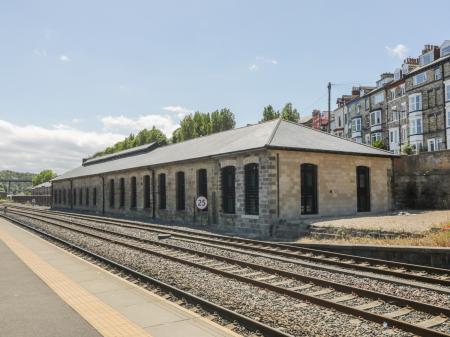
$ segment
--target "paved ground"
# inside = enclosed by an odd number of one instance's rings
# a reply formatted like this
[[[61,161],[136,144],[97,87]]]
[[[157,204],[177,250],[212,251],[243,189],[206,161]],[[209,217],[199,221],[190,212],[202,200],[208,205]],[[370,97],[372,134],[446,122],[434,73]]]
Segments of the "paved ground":
[[[168,301],[71,254],[0,218],[0,337],[73,337],[77,336],[90,337],[109,336],[134,337],[238,337],[235,333],[173,303]]]
[[[70,307],[63,301],[18,258],[4,243],[0,241],[0,336],[17,337],[33,337],[37,336],[44,337],[100,337],[101,335]]]
[[[312,220],[311,224],[317,227],[336,227],[362,229],[373,230],[395,231],[402,232],[419,233],[428,230],[441,224],[450,222],[450,210],[440,211],[413,211],[408,211],[384,214],[365,216],[355,216],[335,218],[324,218],[316,220]]]

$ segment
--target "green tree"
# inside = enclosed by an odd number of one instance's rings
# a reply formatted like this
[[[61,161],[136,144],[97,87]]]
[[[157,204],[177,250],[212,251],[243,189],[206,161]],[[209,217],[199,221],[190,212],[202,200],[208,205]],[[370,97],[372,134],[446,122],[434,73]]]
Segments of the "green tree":
[[[102,151],[95,153],[93,157],[96,157],[108,154],[111,154],[138,146],[148,144],[155,142],[159,144],[165,144],[169,141],[162,131],[153,126],[151,130],[145,129],[141,130],[137,135],[131,134],[123,140],[118,142]]]
[[[374,142],[373,140],[372,146],[376,148],[382,149],[386,149],[386,146],[382,140],[375,140]]]
[[[298,122],[300,117],[300,115],[297,109],[293,108],[292,103],[287,103],[283,108],[280,114],[280,117],[285,120],[294,122]]]
[[[268,121],[279,118],[280,116],[280,114],[277,110],[276,112],[271,105],[267,105],[269,106],[264,107],[263,112],[263,117],[261,121],[262,122]]]
[[[35,186],[49,181],[57,176],[57,174],[51,170],[49,169],[45,170],[44,170],[39,173],[32,178],[32,182],[33,186]]]

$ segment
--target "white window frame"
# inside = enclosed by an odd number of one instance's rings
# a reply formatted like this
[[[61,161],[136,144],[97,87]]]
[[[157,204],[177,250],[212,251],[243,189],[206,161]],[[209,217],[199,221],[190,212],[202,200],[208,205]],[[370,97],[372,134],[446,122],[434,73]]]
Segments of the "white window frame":
[[[413,76],[413,85],[419,85],[426,82],[427,80],[427,72],[425,71]],[[422,77],[423,75],[423,79]]]
[[[405,95],[406,91],[405,84],[401,84],[400,87],[400,96],[401,96]]]
[[[435,67],[434,78],[436,80],[440,80],[442,78],[442,74],[441,67],[437,67],[436,69]]]
[[[351,124],[352,122],[351,127],[352,132],[361,132],[361,126],[362,122],[361,118],[353,118]]]
[[[396,126],[396,128],[390,128],[389,131],[389,143],[391,144],[398,145],[399,143],[399,130]]]
[[[409,98],[409,112],[421,111],[422,109],[422,94],[420,93],[414,93],[416,94],[409,95],[408,100]]]
[[[450,101],[450,81],[446,81],[445,84],[445,99],[446,101]]]
[[[421,65],[425,65],[430,63],[434,61],[434,50],[432,50],[419,56],[420,64]],[[425,63],[424,61],[425,57],[431,57],[429,61]]]
[[[396,89],[394,88],[392,89],[390,89],[390,99],[393,100],[396,98]]]
[[[429,138],[427,142],[428,148],[428,152],[432,152],[436,151],[436,139],[434,138],[430,139]],[[433,146],[433,150],[432,148]]]
[[[376,110],[370,113],[370,124],[371,126],[380,125],[381,123],[381,110]]]
[[[410,118],[409,135],[418,135],[423,134],[423,123],[421,115],[420,117],[418,117]]]
[[[384,101],[385,97],[384,96],[384,91],[382,91],[375,94],[371,97],[372,99],[372,104],[375,105],[380,103]]]
[[[447,124],[447,128],[450,128],[450,110],[448,107],[446,113],[447,117],[446,119],[447,123],[445,124]]]
[[[366,134],[365,137],[365,144],[366,144],[370,145],[371,143],[371,139],[370,134]]]
[[[401,128],[401,143],[405,143],[407,141],[408,133],[407,134],[408,130],[408,125],[402,125]]]
[[[382,140],[382,133],[380,132],[376,132],[371,134],[371,143],[373,144],[375,141]]]

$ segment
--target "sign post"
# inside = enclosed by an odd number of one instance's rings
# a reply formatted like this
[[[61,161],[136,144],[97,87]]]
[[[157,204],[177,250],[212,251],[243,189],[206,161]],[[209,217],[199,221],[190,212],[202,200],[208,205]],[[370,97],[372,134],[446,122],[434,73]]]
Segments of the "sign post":
[[[196,207],[199,211],[203,211],[207,208],[208,204],[207,198],[203,196],[199,196],[199,198],[198,196],[195,202],[196,206]],[[202,217],[200,212],[200,224],[202,221]]]

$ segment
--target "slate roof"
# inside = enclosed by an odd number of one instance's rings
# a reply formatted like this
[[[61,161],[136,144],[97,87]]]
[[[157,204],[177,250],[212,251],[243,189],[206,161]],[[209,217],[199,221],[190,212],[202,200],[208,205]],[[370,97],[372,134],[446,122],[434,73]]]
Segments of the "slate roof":
[[[133,148],[128,149],[113,153],[91,158],[83,159],[83,166],[103,161],[111,160],[112,158],[116,158],[123,157],[136,154],[139,153],[147,152],[149,151],[157,145],[154,141],[153,143],[141,145]]]
[[[109,160],[78,167],[57,177],[53,181],[131,169],[205,158],[210,158],[223,155],[267,148],[323,152],[329,152],[347,154],[392,157],[396,156],[389,152],[341,138],[298,124],[278,119],[267,122],[248,126],[193,139],[179,143],[158,147],[148,152]]]
[[[42,183],[33,187],[32,190],[36,189],[37,188],[48,187],[46,188],[51,187],[51,182],[45,182],[43,183]]]

